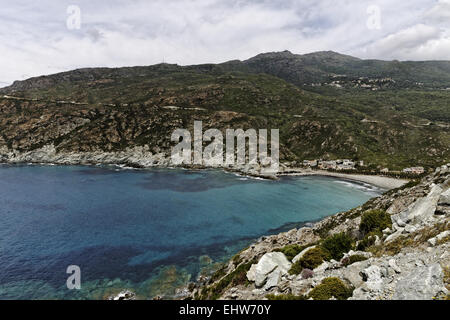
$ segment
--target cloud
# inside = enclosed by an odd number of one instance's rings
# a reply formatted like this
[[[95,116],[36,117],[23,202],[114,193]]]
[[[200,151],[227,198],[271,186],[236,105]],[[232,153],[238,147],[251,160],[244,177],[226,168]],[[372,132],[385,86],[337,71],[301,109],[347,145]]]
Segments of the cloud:
[[[289,50],[296,53],[305,53],[322,50],[332,50],[365,58],[396,59],[450,59],[447,17],[450,0],[441,1],[413,0],[406,2],[393,2],[389,0],[336,1],[328,0],[176,0],[93,1],[83,0],[42,0],[38,2],[23,0],[10,1],[0,0],[2,28],[0,32],[0,70],[0,86],[15,80],[77,68],[102,66],[111,67],[155,64],[163,61],[182,65],[212,62],[216,63],[234,59],[246,59],[262,52]],[[67,29],[68,5],[78,5],[81,11],[81,29]],[[371,5],[380,8],[380,29],[369,29],[366,22],[370,17],[367,10]]]

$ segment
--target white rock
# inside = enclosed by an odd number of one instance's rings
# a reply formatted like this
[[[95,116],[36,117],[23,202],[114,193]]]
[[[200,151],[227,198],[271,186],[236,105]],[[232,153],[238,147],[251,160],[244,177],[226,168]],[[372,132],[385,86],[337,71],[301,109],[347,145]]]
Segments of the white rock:
[[[382,276],[380,267],[376,266],[377,265],[372,265],[361,272],[363,279],[366,283],[367,284],[367,288],[371,290],[381,290],[383,282],[381,278]]]
[[[435,246],[437,243],[438,242],[442,240],[450,235],[450,231],[448,230],[447,230],[432,238],[428,240],[428,244],[431,246]]]
[[[393,297],[394,300],[429,300],[441,293],[445,293],[445,288],[443,282],[443,272],[441,267],[438,263],[427,266],[423,266],[416,268],[409,274],[398,282],[395,289],[395,293]]]
[[[395,259],[390,259],[388,263],[391,268],[397,273],[401,273],[401,270],[396,263]]]
[[[330,265],[327,261],[323,262],[320,266],[316,267],[313,271],[314,271],[314,274],[318,274],[322,273],[327,270],[330,266]]]
[[[274,287],[276,287],[279,283],[281,279],[281,272],[279,268],[276,268],[275,270],[268,275],[266,283],[263,289],[265,290],[269,290]]]
[[[280,276],[287,274],[292,265],[287,259],[283,253],[279,252],[271,252],[265,254],[259,261],[257,264],[253,264],[250,269],[247,273],[247,277],[249,281],[254,281],[257,288],[258,287],[262,287],[266,281],[269,274],[273,272],[275,269],[279,269],[280,273]]]

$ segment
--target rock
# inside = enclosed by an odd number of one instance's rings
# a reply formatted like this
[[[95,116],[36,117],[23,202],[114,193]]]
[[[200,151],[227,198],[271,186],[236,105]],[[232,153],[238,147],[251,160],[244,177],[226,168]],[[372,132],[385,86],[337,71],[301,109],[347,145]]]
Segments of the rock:
[[[400,237],[401,235],[402,237],[402,229],[400,232],[400,230],[388,236],[384,241],[386,243],[390,242]]]
[[[445,289],[443,281],[443,271],[441,266],[437,263],[431,265],[418,267],[415,269],[405,277],[397,282],[393,299],[396,300],[429,300],[437,296],[441,293],[445,292]]]
[[[398,214],[392,216],[392,220],[399,226],[401,227],[405,224],[420,225],[424,225],[428,223],[433,220],[433,216],[437,206],[440,197],[442,192],[442,188],[438,185],[432,185],[431,190],[426,197],[420,198],[414,202],[410,205],[403,211]]]
[[[309,247],[305,249],[298,254],[292,259],[292,263],[295,263],[301,259],[305,254],[307,252],[312,249],[316,247],[316,245]]]
[[[431,246],[435,246],[438,242],[444,239],[449,236],[450,236],[450,231],[448,230],[447,230],[432,238],[428,240],[428,244]]]
[[[247,277],[249,281],[254,281],[257,288],[258,287],[262,287],[266,281],[269,275],[275,271],[275,269],[279,269],[280,273],[280,276],[287,274],[292,265],[287,259],[283,253],[279,252],[271,252],[265,254],[259,261],[257,264],[253,264],[250,269],[247,273]],[[272,280],[274,279],[274,274]]]
[[[267,291],[268,290],[269,290],[272,288],[277,286],[281,279],[281,272],[279,268],[276,268],[275,270],[268,275],[266,283],[263,289]]]
[[[415,226],[411,225],[406,225],[406,227],[405,227],[403,232],[406,233],[413,233],[417,231],[417,228]]]
[[[401,273],[401,270],[396,263],[395,259],[390,259],[388,263],[391,268],[397,273]]]
[[[377,265],[373,265],[369,267],[360,272],[363,279],[366,283],[367,284],[367,288],[371,290],[380,290],[382,287],[382,278],[381,280],[382,275],[380,267],[376,266]]]
[[[450,189],[447,189],[446,191],[442,193],[439,199],[435,212],[436,215],[449,215],[450,213]]]
[[[110,300],[135,300],[135,293],[132,292],[128,290],[124,290],[115,296],[111,296],[107,299]]]
[[[327,270],[330,266],[330,263],[325,261],[321,265],[317,267],[313,270],[314,274],[317,274],[322,273]]]

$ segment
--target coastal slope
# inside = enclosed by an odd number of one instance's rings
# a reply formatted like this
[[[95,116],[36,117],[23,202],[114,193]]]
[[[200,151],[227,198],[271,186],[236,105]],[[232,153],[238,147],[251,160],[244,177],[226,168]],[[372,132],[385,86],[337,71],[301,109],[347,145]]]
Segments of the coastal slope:
[[[198,285],[192,292],[192,299],[229,299],[233,300],[278,299],[307,299],[326,300],[331,299],[384,300],[449,299],[450,284],[450,164],[438,168],[433,174],[419,181],[410,183],[400,188],[391,190],[359,207],[325,219],[311,226],[293,230],[273,236],[263,237],[249,247],[238,254],[206,281]]]

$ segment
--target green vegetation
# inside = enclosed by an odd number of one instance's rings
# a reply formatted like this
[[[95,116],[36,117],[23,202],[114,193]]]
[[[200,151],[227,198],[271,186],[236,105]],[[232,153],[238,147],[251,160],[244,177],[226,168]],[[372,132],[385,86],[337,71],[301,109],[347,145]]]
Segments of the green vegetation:
[[[353,245],[353,240],[350,236],[345,233],[339,233],[341,234],[336,234],[329,237],[323,240],[320,245],[323,249],[330,253],[332,259],[339,260],[344,256],[342,255],[352,249]]]
[[[344,233],[341,233],[330,236],[325,239],[321,241],[319,245],[309,250],[295,263],[294,263],[289,271],[290,274],[300,274],[303,269],[308,269],[312,270],[316,268],[321,265],[324,261],[328,261],[332,259],[340,260],[345,253],[352,249],[353,245],[353,239],[348,235]]]
[[[359,229],[362,234],[366,235],[372,232],[376,233],[381,234],[384,229],[392,227],[392,223],[390,215],[386,211],[382,210],[371,210],[363,213],[360,224]]]
[[[256,261],[252,261],[247,263],[239,265],[235,270],[221,279],[215,284],[203,289],[198,299],[204,300],[209,299],[214,300],[218,299],[229,286],[248,285],[249,283],[247,279],[246,275],[252,264],[256,263]]]
[[[52,143],[61,151],[89,151],[93,150],[116,151],[135,146],[148,145],[153,152],[170,150],[170,135],[175,127],[191,128],[194,120],[202,120],[220,130],[228,128],[280,128],[281,161],[297,161],[321,158],[351,158],[365,161],[368,166],[360,169],[368,174],[374,173],[380,168],[387,167],[392,170],[421,165],[427,168],[440,165],[450,158],[450,111],[448,107],[450,92],[442,89],[450,78],[448,70],[450,64],[445,62],[428,62],[429,68],[423,68],[424,64],[373,61],[369,62],[329,52],[300,56],[285,52],[261,55],[244,62],[235,61],[218,65],[181,66],[165,64],[143,67],[109,69],[105,68],[83,69],[16,82],[13,86],[1,89],[1,94],[19,96],[22,100],[0,98],[1,113],[0,130],[3,134],[2,144],[25,152]],[[376,77],[392,77],[395,82],[376,91],[353,89],[354,77]],[[339,80],[353,85],[338,90],[325,85],[334,80],[329,74],[339,74]],[[312,88],[311,83],[324,82],[323,86]],[[417,86],[414,82],[424,82],[429,87]],[[167,109],[166,106],[176,106],[180,109]],[[40,118],[39,126],[35,126],[35,120]],[[15,125],[20,117],[20,126]]]
[[[305,249],[310,246],[312,246],[312,244],[307,246],[303,246],[296,244],[291,244],[293,245],[288,245],[282,248],[276,249],[273,251],[278,252],[282,252],[286,257],[289,261],[293,261],[291,260]]]
[[[320,285],[316,287],[310,292],[309,297],[315,300],[328,300],[333,297],[339,300],[346,300],[353,295],[353,289],[346,285],[343,281],[338,278],[331,277],[323,280]]]
[[[293,264],[289,272],[291,274],[300,274],[303,269],[305,268],[313,270],[315,268],[321,265],[325,261],[330,260],[331,256],[328,251],[318,246],[307,251],[300,260]]]

